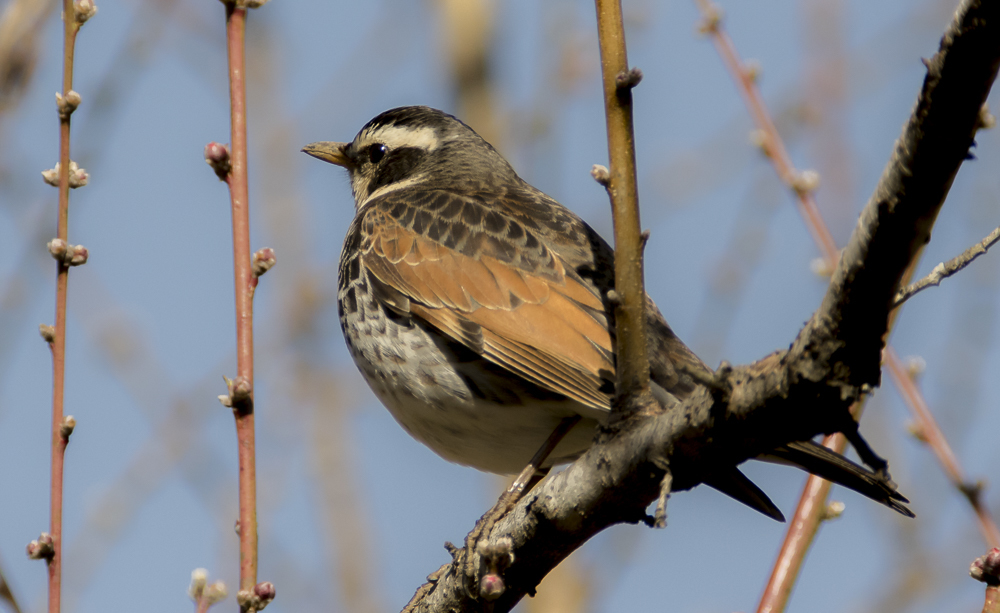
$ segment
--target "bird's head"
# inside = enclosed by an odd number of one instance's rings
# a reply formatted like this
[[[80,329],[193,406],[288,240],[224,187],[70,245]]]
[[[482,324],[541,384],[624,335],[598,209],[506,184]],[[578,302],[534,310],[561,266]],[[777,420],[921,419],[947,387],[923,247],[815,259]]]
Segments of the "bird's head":
[[[371,199],[392,190],[409,187],[479,189],[516,175],[504,158],[472,129],[456,118],[439,110],[421,106],[407,106],[386,111],[368,122],[351,142],[314,142],[301,150],[316,158],[344,167],[350,174],[352,190],[358,208]]]

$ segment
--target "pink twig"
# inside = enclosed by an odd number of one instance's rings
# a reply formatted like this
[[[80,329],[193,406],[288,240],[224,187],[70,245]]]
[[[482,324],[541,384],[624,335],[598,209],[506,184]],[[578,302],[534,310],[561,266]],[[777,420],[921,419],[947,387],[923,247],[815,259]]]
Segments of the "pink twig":
[[[231,126],[230,171],[227,178],[231,196],[237,341],[237,378],[230,387],[230,395],[235,416],[238,442],[239,483],[240,591],[253,589],[257,581],[257,538],[253,377],[253,288],[256,284],[256,277],[252,274],[249,229],[244,49],[247,9],[229,1],[226,5],[227,40],[231,110]]]
[[[765,154],[770,158],[781,181],[794,190],[798,198],[799,211],[831,271],[838,260],[838,248],[817,207],[808,178],[795,169],[781,138],[762,98],[753,73],[741,59],[731,39],[721,26],[721,12],[710,0],[695,0],[704,17],[702,30],[709,35],[726,67],[735,81],[761,137],[760,145]]]
[[[53,384],[50,501],[50,531],[28,546],[28,556],[46,559],[48,564],[48,609],[50,613],[59,613],[61,606],[62,526],[64,459],[67,445],[75,424],[73,417],[64,415],[64,390],[66,343],[66,320],[69,267],[86,263],[87,251],[81,246],[68,245],[69,189],[87,184],[87,174],[70,162],[70,116],[80,103],[80,96],[73,89],[73,79],[75,40],[81,25],[97,12],[91,0],[63,0],[64,39],[62,93],[57,95],[57,107],[60,124],[59,164],[54,170],[42,172],[46,181],[58,186],[57,237],[47,245],[57,264],[55,326],[41,326],[42,337],[49,343],[53,362]]]
[[[704,17],[702,29],[709,36],[737,85],[760,135],[760,146],[771,160],[780,179],[795,191],[801,213],[822,255],[828,270],[833,270],[839,258],[839,251],[817,207],[812,192],[816,183],[810,176],[795,169],[760,94],[752,72],[742,61],[731,40],[721,26],[721,11],[709,0],[695,0]],[[831,485],[814,475],[808,479],[757,612],[774,612],[783,610],[808,548],[812,542],[825,513],[825,504]],[[890,346],[885,353],[890,374],[927,437],[929,443],[953,482],[971,503],[988,544],[995,545],[1000,538],[996,525],[980,500],[980,485],[970,486],[965,481],[957,461],[931,414],[919,390],[905,373]],[[839,453],[844,451],[847,442],[841,434],[824,438],[824,444]],[[901,283],[904,287],[910,281],[916,258]],[[858,419],[864,405],[860,402],[851,409]],[[897,310],[890,315],[889,330],[893,326]]]
[[[967,481],[962,468],[915,382],[892,347],[887,347],[883,356],[886,367],[897,388],[912,411],[916,420],[916,435],[929,446],[940,463],[951,484],[966,497],[972,507],[985,541],[989,547],[1000,547],[1000,532],[987,507],[983,504],[981,495],[982,483],[971,483]]]

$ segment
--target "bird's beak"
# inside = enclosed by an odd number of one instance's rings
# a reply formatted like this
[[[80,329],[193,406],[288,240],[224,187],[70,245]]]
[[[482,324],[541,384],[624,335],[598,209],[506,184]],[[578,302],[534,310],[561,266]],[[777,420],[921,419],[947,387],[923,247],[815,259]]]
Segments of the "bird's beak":
[[[348,143],[334,142],[328,142],[325,141],[308,144],[301,151],[315,158],[349,169],[354,166],[351,160],[345,155],[344,150],[348,145]]]

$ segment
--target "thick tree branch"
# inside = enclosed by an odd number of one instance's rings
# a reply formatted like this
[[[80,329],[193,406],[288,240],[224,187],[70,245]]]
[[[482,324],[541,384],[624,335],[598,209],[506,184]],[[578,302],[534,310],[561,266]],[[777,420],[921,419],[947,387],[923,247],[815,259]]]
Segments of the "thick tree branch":
[[[954,177],[972,142],[978,115],[1000,65],[1000,2],[964,2],[942,41],[940,52],[928,63],[928,75],[915,108],[892,157],[838,265],[823,303],[787,351],[777,352],[757,362],[719,375],[719,387],[697,391],[677,409],[657,416],[639,416],[624,422],[618,432],[606,434],[579,460],[542,483],[493,529],[489,540],[510,539],[515,561],[505,573],[507,590],[493,605],[493,611],[508,611],[560,561],[596,533],[613,524],[650,521],[644,510],[658,495],[667,464],[673,476],[672,491],[694,488],[717,466],[743,462],[779,444],[845,428],[851,404],[880,379],[879,365],[892,302],[905,271],[929,236],[931,228]],[[482,605],[465,595],[461,576],[451,566],[442,568],[414,604],[416,610],[477,610]]]

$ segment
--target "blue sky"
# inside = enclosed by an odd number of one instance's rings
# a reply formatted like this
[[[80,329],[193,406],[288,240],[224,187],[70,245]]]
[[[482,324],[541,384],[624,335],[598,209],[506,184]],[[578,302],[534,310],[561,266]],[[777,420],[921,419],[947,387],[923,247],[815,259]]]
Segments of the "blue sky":
[[[228,192],[201,159],[205,142],[229,140],[222,4],[218,2],[98,0],[99,13],[79,34],[75,87],[84,100],[73,120],[73,157],[91,173],[91,184],[71,196],[70,241],[90,248],[90,263],[71,272],[66,409],[79,420],[67,454],[64,601],[67,612],[186,610],[190,571],[202,566],[234,588],[237,574],[235,439],[231,415],[215,399],[235,370]],[[368,119],[391,106],[426,104],[457,112],[444,50],[440,3],[394,1],[357,3],[275,0],[249,16],[248,51],[252,244],[276,248],[278,265],[262,279],[256,298],[260,578],[276,582],[278,597],[268,610],[399,610],[426,575],[448,559],[443,541],[459,542],[502,487],[500,479],[447,463],[405,435],[370,393],[348,357],[335,315],[336,262],[354,207],[345,173],[298,153],[308,141],[349,140]],[[646,76],[634,95],[643,225],[652,231],[646,259],[647,288],[679,335],[710,364],[751,361],[788,344],[819,303],[825,283],[809,269],[817,254],[788,192],[750,142],[751,121],[711,44],[696,33],[697,14],[691,1],[626,2],[629,58]],[[924,76],[920,58],[932,55],[954,7],[953,2],[772,0],[723,4],[727,27],[742,55],[761,62],[761,86],[797,165],[822,173],[816,200],[841,245],[884,167]],[[44,245],[54,232],[55,191],[39,179],[58,154],[53,94],[60,82],[60,24],[55,12],[38,35],[38,62],[19,106],[0,115],[0,556],[11,587],[29,612],[44,609],[45,568],[23,556],[23,546],[47,526],[51,364],[36,325],[53,319],[54,267]],[[982,587],[966,577],[967,565],[985,549],[966,506],[948,485],[928,451],[906,434],[907,410],[888,380],[870,404],[861,429],[886,457],[919,518],[909,522],[849,491],[833,490],[848,505],[844,517],[823,527],[792,598],[791,611],[873,610],[901,604],[904,611],[976,610]],[[588,171],[607,157],[592,3],[514,0],[496,5],[492,46],[494,104],[502,129],[498,145],[522,176],[579,213],[606,237],[611,232],[608,200]],[[746,611],[755,607],[785,528],[705,487],[671,497],[667,530],[620,526],[598,536],[572,558],[591,611]],[[997,474],[1000,270],[996,254],[988,254],[959,276],[907,303],[892,340],[901,355],[920,355],[928,365],[920,383],[971,478]],[[976,160],[961,169],[923,260],[923,273],[979,240],[1000,222],[1000,137],[996,130],[979,135]],[[753,463],[746,470],[788,516],[805,477],[792,469]],[[915,578],[926,589],[892,592],[903,578]],[[1000,493],[986,493],[991,509],[1000,511]]]

